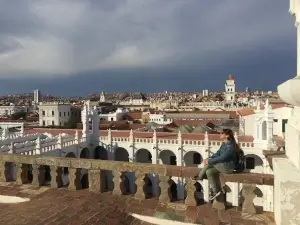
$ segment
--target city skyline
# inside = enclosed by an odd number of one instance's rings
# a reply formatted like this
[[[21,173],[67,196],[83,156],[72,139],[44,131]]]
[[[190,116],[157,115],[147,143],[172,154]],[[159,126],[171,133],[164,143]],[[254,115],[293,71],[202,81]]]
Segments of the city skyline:
[[[295,30],[292,22],[293,18],[288,13],[289,1],[267,0],[263,2],[254,0],[249,2],[233,1],[216,2],[212,1],[173,1],[168,3],[160,1],[126,1],[122,5],[121,1],[79,2],[59,1],[52,4],[27,0],[18,5],[7,1],[0,3],[6,11],[1,14],[0,30],[2,34],[0,41],[0,94],[13,93],[17,91],[28,92],[38,88],[45,93],[72,96],[75,92],[81,96],[96,92],[131,91],[152,92],[165,91],[199,91],[206,89],[213,91],[222,91],[226,77],[231,73],[237,78],[237,90],[244,90],[247,85],[252,89],[276,90],[277,85],[296,74]],[[266,10],[272,6],[272,11]]]

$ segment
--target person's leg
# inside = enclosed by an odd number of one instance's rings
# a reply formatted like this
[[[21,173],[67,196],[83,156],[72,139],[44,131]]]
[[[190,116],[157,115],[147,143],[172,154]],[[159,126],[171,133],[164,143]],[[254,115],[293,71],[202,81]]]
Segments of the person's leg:
[[[213,167],[212,167],[208,169],[207,168],[206,175],[210,183],[212,188],[213,194],[210,199],[211,200],[215,199],[215,198],[221,194],[220,185],[219,177],[220,173],[220,171]]]
[[[203,180],[206,176],[206,171],[210,168],[212,168],[212,166],[207,164],[207,166],[206,164],[203,168],[199,168],[199,173],[193,178],[196,180]]]

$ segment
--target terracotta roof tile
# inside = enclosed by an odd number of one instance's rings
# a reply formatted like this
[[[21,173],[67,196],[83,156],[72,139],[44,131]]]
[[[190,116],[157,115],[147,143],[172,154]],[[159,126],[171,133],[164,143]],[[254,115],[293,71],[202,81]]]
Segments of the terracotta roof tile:
[[[34,128],[32,129],[26,130],[26,133],[50,133],[54,135],[58,135],[60,133],[64,133],[72,135],[74,135],[76,131],[76,129],[56,129],[38,128]],[[158,139],[170,139],[174,140],[178,138],[178,134],[174,133],[162,132],[156,132],[156,135]],[[183,141],[184,140],[188,140],[195,141],[204,140],[204,134],[182,134]],[[134,138],[153,138],[153,132],[137,132],[133,131],[133,134]],[[127,138],[130,134],[129,130],[120,131],[112,130],[111,133],[112,133],[112,137],[123,137]],[[238,141],[241,142],[249,142],[249,143],[253,142],[254,138],[251,136],[238,136]],[[211,141],[222,141],[219,134],[208,134],[210,142]],[[100,132],[99,130],[100,136],[107,136],[109,131],[105,130],[101,130]],[[78,130],[80,136],[82,134],[81,130]]]

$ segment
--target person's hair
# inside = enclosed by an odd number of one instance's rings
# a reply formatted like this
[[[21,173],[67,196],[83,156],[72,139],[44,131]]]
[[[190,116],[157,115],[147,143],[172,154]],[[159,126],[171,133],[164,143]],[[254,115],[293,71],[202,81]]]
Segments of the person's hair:
[[[239,150],[239,147],[237,143],[236,142],[233,131],[230,129],[223,129],[222,132],[223,133],[228,136],[227,139],[229,141],[233,142],[234,146],[235,144],[236,150]]]

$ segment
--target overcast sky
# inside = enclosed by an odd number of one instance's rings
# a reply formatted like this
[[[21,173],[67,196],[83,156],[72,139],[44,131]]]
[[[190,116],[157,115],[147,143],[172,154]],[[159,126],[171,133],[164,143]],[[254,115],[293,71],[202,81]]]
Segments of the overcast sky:
[[[187,73],[183,68],[200,68],[208,73],[217,68],[224,72],[224,77],[228,73],[235,71],[234,65],[250,64],[255,61],[255,67],[262,67],[265,73],[274,73],[273,69],[267,70],[257,62],[260,55],[265,55],[261,63],[267,64],[265,58],[277,58],[281,55],[294,58],[296,45],[294,19],[288,12],[289,8],[289,0],[13,0],[0,0],[0,78],[27,77],[36,77],[40,79],[58,77],[64,78],[80,74],[98,71],[101,77],[101,71],[116,71],[128,70],[142,71],[161,68],[165,70],[180,69]],[[295,67],[289,68],[286,72],[295,74]],[[239,65],[239,73],[244,70]],[[234,74],[242,78],[243,74]],[[245,68],[249,74],[249,67]]]

